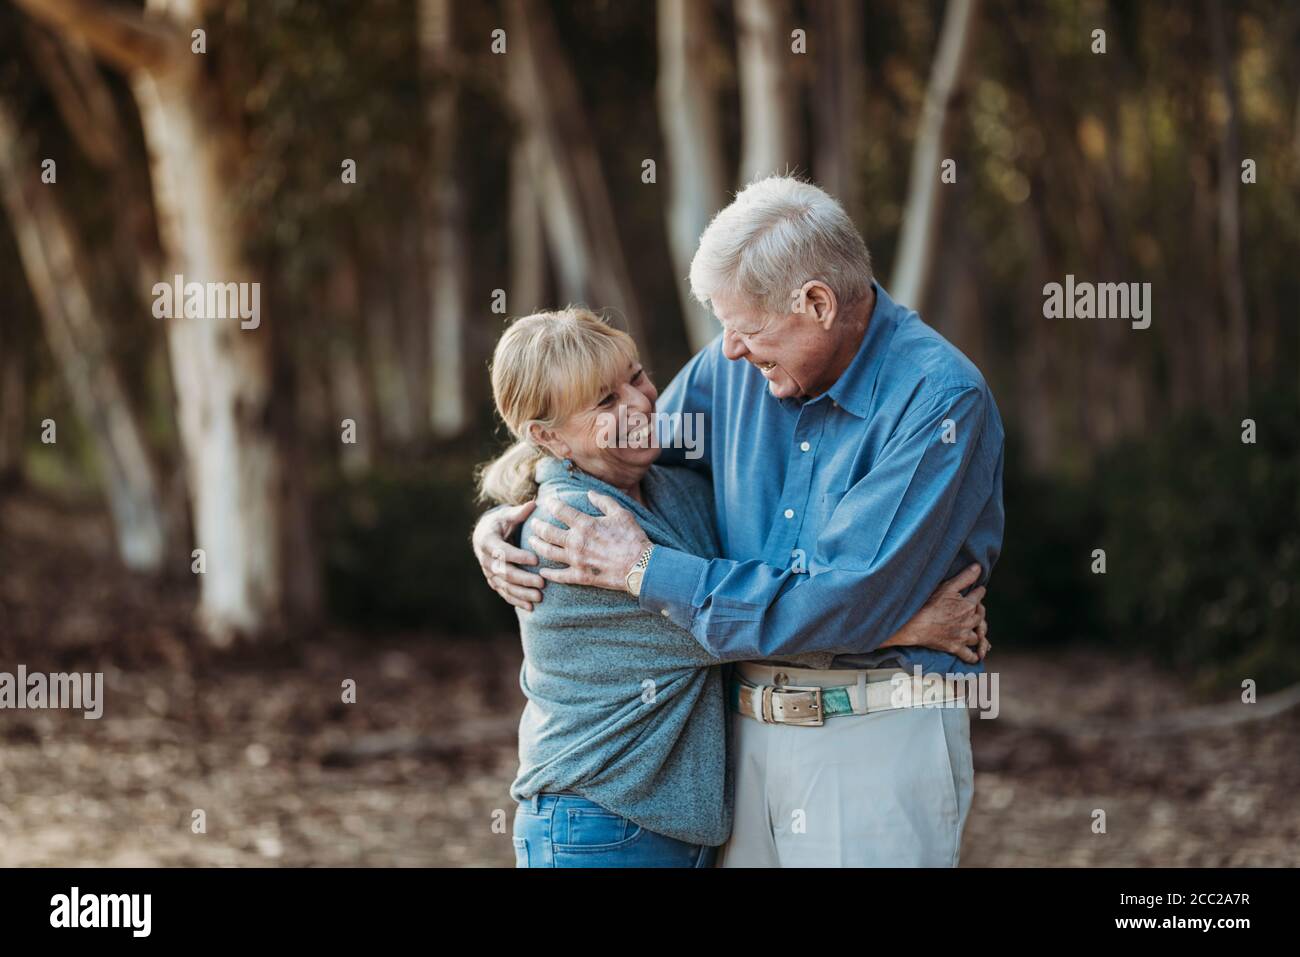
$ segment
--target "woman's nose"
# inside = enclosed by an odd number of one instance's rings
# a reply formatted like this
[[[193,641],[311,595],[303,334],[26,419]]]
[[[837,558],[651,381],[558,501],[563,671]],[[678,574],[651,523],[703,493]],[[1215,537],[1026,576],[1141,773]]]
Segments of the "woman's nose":
[[[647,413],[651,411],[653,407],[653,402],[643,391],[634,387],[630,387],[624,391],[623,400],[630,411],[639,411]]]

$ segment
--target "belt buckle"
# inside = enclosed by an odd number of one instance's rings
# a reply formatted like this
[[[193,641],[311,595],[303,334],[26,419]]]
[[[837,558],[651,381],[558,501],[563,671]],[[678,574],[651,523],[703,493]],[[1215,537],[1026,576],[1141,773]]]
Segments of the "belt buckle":
[[[823,726],[825,721],[823,695],[823,689],[819,686],[800,686],[776,685],[765,688],[763,692],[763,708],[764,719],[773,723],[800,726],[818,727]],[[814,696],[814,700],[809,707],[809,714],[805,716],[787,717],[783,709],[782,718],[778,720],[774,712],[772,698],[773,694],[787,692],[811,692]]]

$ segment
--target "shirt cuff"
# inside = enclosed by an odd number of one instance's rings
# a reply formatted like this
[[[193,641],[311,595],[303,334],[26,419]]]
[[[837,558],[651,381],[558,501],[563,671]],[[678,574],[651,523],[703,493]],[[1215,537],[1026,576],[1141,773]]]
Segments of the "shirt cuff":
[[[692,599],[707,568],[708,561],[684,552],[656,545],[644,574],[639,597],[639,607],[668,617],[682,628],[690,629],[696,610]]]

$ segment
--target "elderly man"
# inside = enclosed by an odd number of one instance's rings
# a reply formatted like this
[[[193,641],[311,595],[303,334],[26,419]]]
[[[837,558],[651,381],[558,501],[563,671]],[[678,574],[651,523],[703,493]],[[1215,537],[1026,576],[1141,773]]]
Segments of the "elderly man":
[[[943,581],[967,569],[967,584],[987,579],[1002,546],[1003,430],[995,403],[980,373],[962,354],[873,280],[867,246],[841,206],[821,189],[792,177],[773,177],[750,184],[707,227],[691,267],[693,294],[713,308],[724,334],[690,361],[660,397],[659,412],[705,415],[704,455],[681,463],[709,470],[724,557],[710,560],[651,544],[628,511],[602,504],[602,517],[587,516],[556,502],[549,509],[569,528],[550,531],[533,548],[570,567],[543,571],[542,578],[630,591],[644,607],[668,616],[719,657],[750,656],[731,676],[736,822],[720,862],[726,866],[955,866],[973,790],[968,711],[959,707],[905,707],[888,690],[900,673],[979,672],[987,642],[982,633],[939,648],[881,647]],[[486,515],[475,532],[475,549],[492,586],[518,606],[541,600],[543,580],[512,564],[529,558],[503,541],[522,512],[506,510]],[[983,585],[966,595],[978,603]]]

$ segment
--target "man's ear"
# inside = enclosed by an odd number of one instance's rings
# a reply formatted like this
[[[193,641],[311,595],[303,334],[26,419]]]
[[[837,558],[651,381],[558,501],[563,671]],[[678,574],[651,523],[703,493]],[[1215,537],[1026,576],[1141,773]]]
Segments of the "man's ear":
[[[824,283],[818,280],[812,280],[804,286],[803,295],[805,303],[804,311],[812,316],[824,330],[829,330],[838,315],[838,305],[834,292]]]

